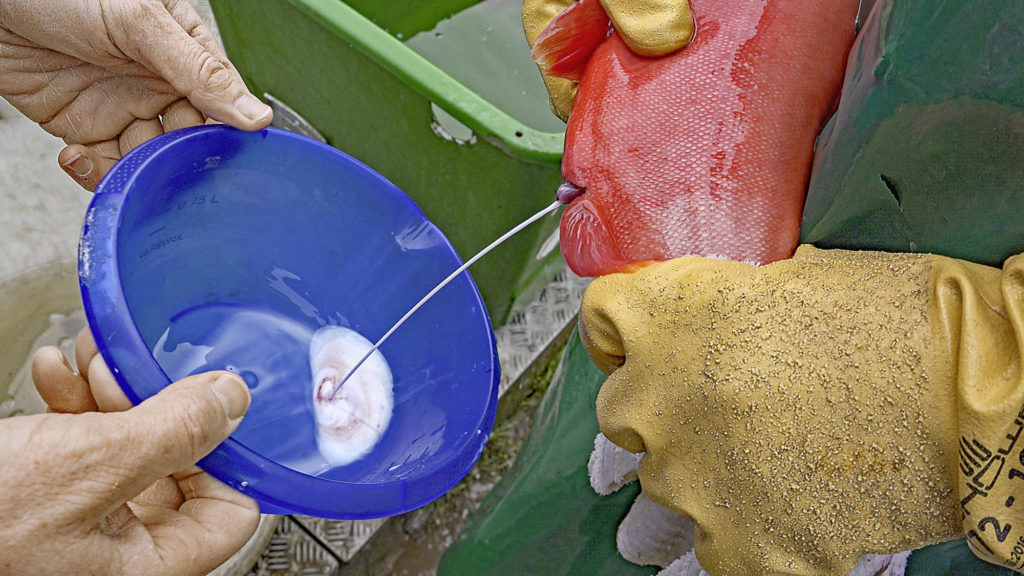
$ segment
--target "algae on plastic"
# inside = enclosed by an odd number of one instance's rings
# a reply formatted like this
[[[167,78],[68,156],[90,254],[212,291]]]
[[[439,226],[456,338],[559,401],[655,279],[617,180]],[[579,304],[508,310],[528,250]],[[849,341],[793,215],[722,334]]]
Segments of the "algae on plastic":
[[[825,248],[873,249],[898,252],[933,252],[990,265],[1000,265],[1006,257],[1024,251],[1024,218],[1019,217],[1024,206],[1024,3],[999,0],[950,1],[946,0],[879,0],[870,12],[851,53],[839,109],[820,135],[803,217],[801,240]]]

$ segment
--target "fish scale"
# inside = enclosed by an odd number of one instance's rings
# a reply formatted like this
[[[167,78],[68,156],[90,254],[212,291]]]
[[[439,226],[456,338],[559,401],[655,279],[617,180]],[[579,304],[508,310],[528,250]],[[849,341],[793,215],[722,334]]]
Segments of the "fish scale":
[[[563,213],[560,229],[562,253],[576,274],[593,276],[633,269],[643,263],[690,255],[724,258],[762,264],[789,257],[797,245],[802,205],[811,164],[814,139],[833,106],[840,88],[846,56],[854,37],[858,0],[691,0],[698,31],[689,47],[662,58],[637,57],[615,32],[599,43],[585,65],[567,127],[563,165],[564,180],[586,190]],[[550,24],[575,33],[572,12],[565,12]]]

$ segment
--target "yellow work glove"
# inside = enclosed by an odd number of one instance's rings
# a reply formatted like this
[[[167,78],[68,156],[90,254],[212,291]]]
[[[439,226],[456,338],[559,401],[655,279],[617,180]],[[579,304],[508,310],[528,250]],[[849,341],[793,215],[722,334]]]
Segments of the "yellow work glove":
[[[1024,255],[1008,259],[1002,270],[937,256],[818,250],[805,245],[791,259],[759,267],[736,262],[689,257],[651,265],[637,272],[599,277],[588,287],[581,310],[580,333],[590,355],[609,376],[598,397],[597,410],[601,431],[613,442],[633,452],[647,451],[638,471],[644,491],[654,502],[695,520],[695,550],[701,565],[715,576],[772,574],[837,575],[848,573],[863,554],[907,550],[965,535],[978,557],[1021,570],[1024,536],[1024,472],[1022,352],[1024,341]]]
[[[687,45],[694,35],[694,20],[687,0],[599,0],[615,28],[629,48],[639,55],[653,57],[666,55]],[[523,0],[523,29],[532,48],[536,39],[554,18],[574,3],[573,0]],[[575,94],[576,82],[554,77],[541,68],[541,73],[548,91],[552,111],[563,120],[567,120]]]

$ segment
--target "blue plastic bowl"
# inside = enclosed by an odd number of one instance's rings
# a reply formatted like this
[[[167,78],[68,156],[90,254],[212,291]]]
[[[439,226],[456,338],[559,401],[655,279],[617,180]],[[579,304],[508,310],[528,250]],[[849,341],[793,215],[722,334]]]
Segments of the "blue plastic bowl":
[[[123,158],[101,183],[88,211],[80,246],[79,276],[86,315],[99,350],[129,398],[137,403],[188,374],[225,368],[242,374],[252,389],[253,402],[240,428],[199,464],[217,478],[260,501],[265,513],[297,512],[321,517],[353,519],[389,516],[408,511],[436,499],[464,477],[480,455],[494,421],[499,374],[494,335],[483,302],[469,274],[461,275],[407,321],[381,348],[393,371],[395,410],[385,434],[369,455],[348,465],[333,468],[320,458],[316,445],[308,346],[313,330],[328,323],[349,327],[374,342],[432,287],[462,263],[451,244],[403,192],[364,165],[331,147],[275,128],[251,134],[222,126],[206,126],[171,132],[146,143]]]

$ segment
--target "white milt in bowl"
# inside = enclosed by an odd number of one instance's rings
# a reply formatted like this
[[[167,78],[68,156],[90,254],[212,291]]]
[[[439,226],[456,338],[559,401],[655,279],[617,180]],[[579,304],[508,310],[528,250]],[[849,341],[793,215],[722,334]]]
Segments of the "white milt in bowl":
[[[331,400],[331,393],[357,362],[373,347],[372,343],[355,331],[338,326],[325,326],[315,331],[310,344],[310,363],[313,376],[313,393],[315,413],[318,428],[317,437],[318,448],[325,459],[333,466],[341,466],[355,461],[368,454],[384,434],[393,413],[393,378],[388,364],[378,349],[373,352]]]

